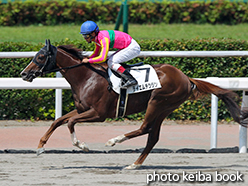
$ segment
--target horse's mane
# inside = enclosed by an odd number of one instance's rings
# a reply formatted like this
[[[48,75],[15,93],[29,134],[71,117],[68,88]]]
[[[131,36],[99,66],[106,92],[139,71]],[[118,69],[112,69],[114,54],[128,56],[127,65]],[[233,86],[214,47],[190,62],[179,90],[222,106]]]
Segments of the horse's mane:
[[[80,49],[74,47],[76,46],[73,45],[61,45],[56,48],[59,48],[72,55],[75,57],[80,59],[81,60],[87,56],[83,54],[84,51]]]

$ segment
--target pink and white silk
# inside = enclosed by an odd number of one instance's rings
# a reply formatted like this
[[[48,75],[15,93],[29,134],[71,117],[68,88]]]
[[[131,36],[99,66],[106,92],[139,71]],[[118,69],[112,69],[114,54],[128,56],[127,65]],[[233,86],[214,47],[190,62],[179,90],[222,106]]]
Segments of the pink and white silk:
[[[89,61],[91,63],[101,63],[106,61],[109,50],[111,40],[110,39],[109,34],[107,30],[104,30],[99,32],[97,37],[95,39],[95,49],[92,55],[90,56]],[[113,48],[121,50],[122,49],[126,48],[130,45],[132,38],[132,37],[125,33],[120,31],[114,31],[115,35],[114,43]]]

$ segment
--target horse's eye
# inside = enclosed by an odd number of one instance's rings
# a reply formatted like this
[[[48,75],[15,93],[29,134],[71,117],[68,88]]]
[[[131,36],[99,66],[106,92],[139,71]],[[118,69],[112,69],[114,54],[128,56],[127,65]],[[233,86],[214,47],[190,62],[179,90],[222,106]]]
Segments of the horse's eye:
[[[38,56],[39,61],[40,60],[43,60],[44,58],[44,56]]]

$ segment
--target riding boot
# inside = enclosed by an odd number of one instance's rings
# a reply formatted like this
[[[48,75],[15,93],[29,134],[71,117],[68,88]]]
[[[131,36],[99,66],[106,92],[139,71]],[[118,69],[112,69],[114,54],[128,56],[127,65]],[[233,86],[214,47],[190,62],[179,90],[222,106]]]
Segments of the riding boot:
[[[120,73],[121,77],[123,77],[125,81],[124,85],[121,86],[121,88],[126,88],[130,86],[138,84],[137,80],[128,72],[130,71],[125,70],[121,75]]]

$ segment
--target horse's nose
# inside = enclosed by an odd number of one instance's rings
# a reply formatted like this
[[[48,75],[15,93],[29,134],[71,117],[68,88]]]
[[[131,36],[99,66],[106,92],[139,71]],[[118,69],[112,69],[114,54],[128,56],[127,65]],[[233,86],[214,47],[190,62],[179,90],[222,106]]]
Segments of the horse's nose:
[[[21,72],[20,74],[23,80],[24,79],[27,77],[27,73],[25,72]]]
[[[23,80],[25,81],[32,82],[32,78],[31,80],[28,76],[28,73],[24,72],[23,72],[20,74]]]

